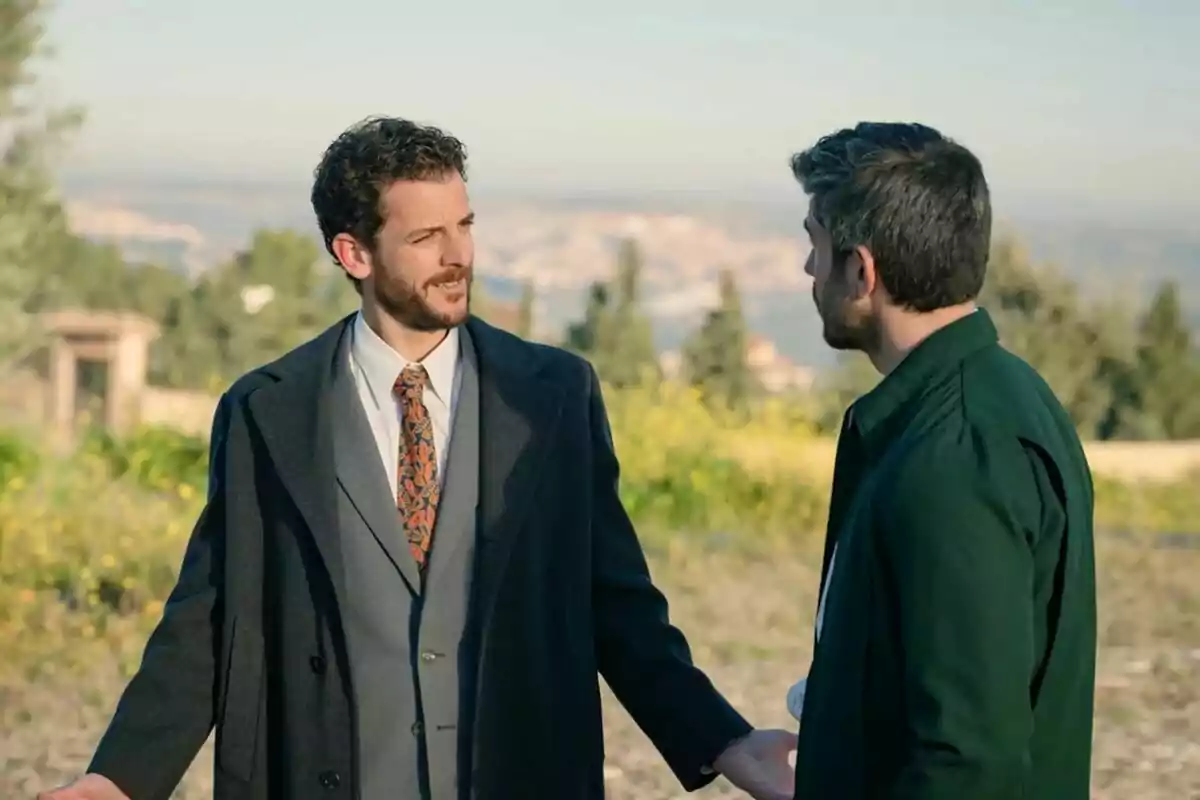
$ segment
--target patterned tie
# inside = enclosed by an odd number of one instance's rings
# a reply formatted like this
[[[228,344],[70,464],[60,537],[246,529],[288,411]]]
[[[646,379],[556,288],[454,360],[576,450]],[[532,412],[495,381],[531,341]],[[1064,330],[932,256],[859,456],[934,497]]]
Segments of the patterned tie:
[[[402,414],[400,450],[398,465],[397,504],[402,517],[402,523],[414,559],[423,570],[426,565],[432,539],[440,493],[437,471],[437,462],[432,423],[422,396],[427,377],[424,366],[411,365],[405,368],[395,383],[394,391],[401,404]]]

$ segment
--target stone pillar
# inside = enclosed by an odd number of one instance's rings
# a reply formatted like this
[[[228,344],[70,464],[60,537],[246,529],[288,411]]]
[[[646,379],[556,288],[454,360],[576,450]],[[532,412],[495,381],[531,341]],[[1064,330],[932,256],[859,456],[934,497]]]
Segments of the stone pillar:
[[[113,356],[109,363],[107,408],[108,418],[106,423],[111,430],[118,434],[127,433],[140,422],[140,400],[145,384],[145,379],[148,363],[148,341],[141,335],[127,332],[122,334],[115,344]]]
[[[56,448],[63,449],[69,448],[73,444],[75,436],[74,425],[77,384],[77,360],[73,347],[65,339],[56,337],[50,347],[48,389],[47,393],[48,405],[47,420],[49,424],[51,441]]]

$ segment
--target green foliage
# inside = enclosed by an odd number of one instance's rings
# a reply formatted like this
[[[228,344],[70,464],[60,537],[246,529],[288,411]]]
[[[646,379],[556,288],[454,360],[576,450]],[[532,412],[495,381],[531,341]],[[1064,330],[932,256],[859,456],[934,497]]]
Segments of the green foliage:
[[[595,283],[590,288],[584,319],[568,328],[565,346],[585,356],[593,365],[602,379],[618,387],[636,386],[648,380],[658,380],[661,376],[650,319],[641,312],[639,295],[642,266],[640,253],[634,241],[624,241],[619,249],[615,277],[610,283]]]
[[[0,374],[42,345],[41,331],[27,304],[30,297],[46,280],[42,273],[43,264],[56,258],[63,242],[69,238],[63,209],[54,194],[50,177],[52,157],[66,135],[78,125],[81,116],[75,109],[44,111],[31,102],[31,89],[35,83],[34,64],[42,49],[46,4],[38,0],[0,0],[0,315],[5,321],[0,333]]]
[[[41,461],[38,449],[25,438],[12,433],[0,432],[0,495],[12,488],[20,488],[38,469]]]
[[[1200,516],[1200,493],[1195,490],[1200,484],[1200,472],[1195,472],[1171,483],[1149,482],[1140,483],[1123,482],[1102,476],[1095,477],[1097,523],[1107,528],[1136,533],[1148,531],[1158,532],[1195,534]]]
[[[1173,439],[1200,438],[1200,353],[1192,341],[1192,334],[1183,312],[1178,285],[1173,281],[1162,284],[1139,321],[1136,355],[1126,374],[1124,404],[1117,409],[1118,433],[1130,438],[1166,438]]]
[[[159,313],[163,332],[152,353],[152,378],[169,386],[208,390],[214,385],[226,385],[241,374],[274,359],[313,336],[358,305],[358,296],[342,273],[331,268],[314,239],[290,230],[261,230],[256,232],[248,248],[207,272],[187,291],[179,294]]]
[[[721,270],[719,278],[719,305],[707,314],[701,326],[684,345],[683,356],[685,379],[700,390],[706,400],[737,409],[745,409],[753,399],[761,394],[762,388],[747,359],[749,341],[740,296],[732,270]]]
[[[82,444],[82,452],[97,458],[107,466],[115,478],[130,478],[144,488],[157,491],[178,493],[182,487],[184,495],[202,494],[207,488],[208,445],[202,440],[168,428],[151,428],[147,427],[128,437],[118,438],[103,430],[92,430]]]
[[[13,669],[36,670],[50,658],[59,668],[89,668],[80,646],[93,641],[115,649],[129,666],[135,666],[148,629],[157,620],[176,575],[185,544],[203,502],[207,449],[202,441],[167,431],[149,429],[123,440],[94,434],[73,457],[34,460],[25,442],[0,437],[0,472],[16,476],[0,494],[0,653],[0,684]],[[779,406],[764,403],[742,418],[708,406],[696,389],[664,382],[625,390],[607,389],[605,394],[622,469],[620,491],[641,538],[652,550],[693,545],[692,553],[712,546],[761,556],[820,547],[832,464],[809,471],[800,468],[832,460],[832,441],[813,437],[811,429]],[[1200,512],[1200,496],[1194,490],[1199,475],[1169,485],[1137,485],[1097,479],[1097,524],[1103,529],[1192,532]]]

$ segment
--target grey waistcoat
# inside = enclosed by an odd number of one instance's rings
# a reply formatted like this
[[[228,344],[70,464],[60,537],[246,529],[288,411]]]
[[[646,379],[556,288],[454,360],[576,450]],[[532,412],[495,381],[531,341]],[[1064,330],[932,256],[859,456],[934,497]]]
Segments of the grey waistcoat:
[[[357,711],[360,800],[406,800],[410,798],[457,799],[461,734],[467,740],[470,709],[463,704],[470,695],[474,662],[467,618],[475,540],[479,466],[479,394],[476,355],[465,327],[460,328],[461,378],[429,564],[423,583],[403,533],[399,513],[382,468],[376,445],[348,368],[340,368],[334,382],[335,456],[339,486],[338,519],[348,588],[342,609]]]

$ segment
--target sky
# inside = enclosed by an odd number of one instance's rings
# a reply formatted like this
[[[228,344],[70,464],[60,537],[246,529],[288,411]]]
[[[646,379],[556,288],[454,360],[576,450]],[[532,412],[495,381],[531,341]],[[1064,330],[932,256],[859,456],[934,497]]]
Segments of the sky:
[[[606,0],[602,3],[503,0],[411,3],[388,0],[60,0],[48,21],[48,42],[57,52],[42,68],[46,99],[85,105],[88,117],[70,155],[68,169],[84,175],[306,183],[325,145],[350,123],[372,114],[396,115],[442,126],[469,145],[472,184],[496,190],[581,193],[689,192],[771,199],[796,195],[787,159],[823,134],[862,120],[922,120],[969,146],[983,159],[998,208],[1085,218],[1100,216],[1196,230],[1200,213],[1200,50],[1200,4],[1186,0],[963,0],[959,2],[860,0]]]

